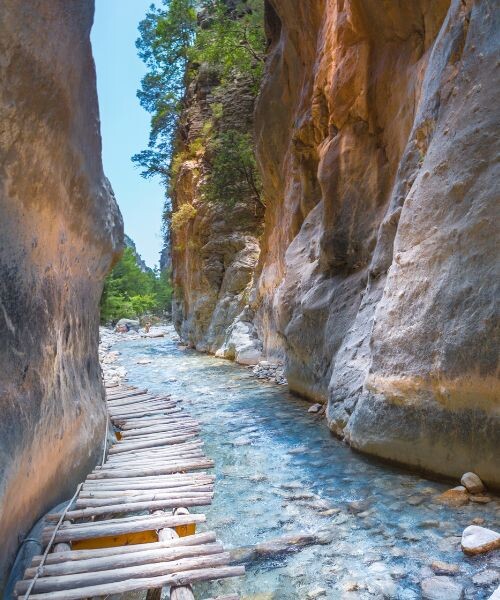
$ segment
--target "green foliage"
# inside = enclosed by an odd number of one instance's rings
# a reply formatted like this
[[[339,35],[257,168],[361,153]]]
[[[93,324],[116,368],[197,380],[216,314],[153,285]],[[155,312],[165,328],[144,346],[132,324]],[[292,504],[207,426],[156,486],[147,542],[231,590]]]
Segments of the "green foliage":
[[[152,114],[149,147],[133,157],[133,161],[143,168],[142,176],[149,177],[156,174],[168,180],[168,167],[172,152],[172,144],[185,90],[185,80],[188,61],[188,51],[194,42],[197,18],[194,0],[163,0],[164,8],[158,8],[152,5],[144,20],[139,25],[140,36],[136,43],[140,58],[145,62],[148,71],[142,82],[138,95],[141,105]]]
[[[171,220],[171,226],[173,231],[177,232],[183,229],[186,224],[196,216],[197,212],[196,208],[188,203],[184,203],[186,204],[181,205],[178,210],[172,213]]]
[[[263,28],[263,0],[237,0],[229,4],[223,0],[163,0],[161,9],[153,5],[139,27],[140,36],[136,43],[139,55],[146,64],[148,72],[142,81],[138,96],[143,107],[152,114],[149,147],[133,157],[133,161],[143,169],[142,174],[146,177],[158,174],[168,183],[178,119],[183,106],[183,98],[190,79],[195,76],[200,65],[204,64],[219,73],[222,85],[228,78],[243,75],[251,77],[257,89],[262,75],[265,40]]]
[[[169,273],[165,271],[161,273],[150,270],[144,273],[138,265],[132,248],[126,248],[122,257],[106,278],[101,299],[101,322],[105,323],[123,318],[136,318],[148,313],[160,315],[169,310],[171,305],[172,289]]]
[[[220,134],[211,141],[208,148],[208,152],[211,162],[211,170],[205,186],[205,193],[208,200],[215,202],[222,202],[230,206],[234,205],[239,199],[252,197],[257,201],[261,202],[261,184],[256,166],[251,135],[234,130],[229,130]]]

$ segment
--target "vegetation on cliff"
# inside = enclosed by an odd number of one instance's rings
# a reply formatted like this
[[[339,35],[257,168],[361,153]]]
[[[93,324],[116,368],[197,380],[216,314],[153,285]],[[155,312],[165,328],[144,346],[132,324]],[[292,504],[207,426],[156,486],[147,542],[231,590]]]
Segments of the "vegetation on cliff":
[[[261,202],[260,183],[255,163],[252,136],[248,133],[246,124],[225,126],[223,98],[226,90],[242,80],[255,99],[262,75],[265,39],[263,27],[263,3],[259,0],[201,0],[164,0],[161,7],[153,6],[139,26],[140,36],[137,42],[139,54],[149,68],[138,94],[142,106],[152,114],[149,147],[132,158],[142,168],[144,177],[159,175],[164,181],[168,191],[164,215],[167,231],[172,217],[171,192],[181,164],[189,158],[202,156],[206,167],[203,174],[203,197],[209,202],[221,202],[231,207],[242,197],[252,196],[256,201]],[[181,116],[188,107],[190,87],[201,75],[210,82],[210,99],[211,113],[195,139],[186,140]],[[183,218],[172,219],[172,225]]]
[[[172,291],[169,272],[165,270],[161,272],[152,269],[142,270],[139,265],[135,254],[132,248],[126,247],[123,256],[106,278],[100,304],[101,316],[101,322],[106,323],[123,318],[132,318],[139,317],[147,313],[160,316],[166,311],[170,310]]]

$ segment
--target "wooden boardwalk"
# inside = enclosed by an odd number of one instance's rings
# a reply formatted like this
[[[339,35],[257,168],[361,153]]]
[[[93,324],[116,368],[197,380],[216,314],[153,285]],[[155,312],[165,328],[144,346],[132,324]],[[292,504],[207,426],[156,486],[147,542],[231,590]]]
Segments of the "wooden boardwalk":
[[[107,405],[117,440],[109,449],[107,459],[88,476],[64,511],[46,516],[48,524],[42,533],[44,555],[36,556],[14,589],[17,596],[34,600],[73,600],[118,594],[138,590],[147,590],[148,600],[160,599],[161,587],[170,586],[170,600],[189,600],[194,598],[190,584],[245,574],[241,566],[229,566],[229,555],[216,540],[215,532],[195,533],[196,525],[206,521],[205,515],[189,512],[189,507],[209,505],[212,500],[215,477],[204,471],[213,467],[213,461],[205,456],[198,434],[200,426],[169,396],[157,396],[129,386],[107,388]],[[236,600],[238,596],[223,596],[219,600]]]

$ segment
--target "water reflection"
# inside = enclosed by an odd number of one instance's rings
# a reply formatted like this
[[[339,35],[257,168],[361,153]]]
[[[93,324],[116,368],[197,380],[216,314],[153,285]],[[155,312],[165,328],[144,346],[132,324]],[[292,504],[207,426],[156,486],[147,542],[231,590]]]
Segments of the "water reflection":
[[[319,534],[319,542],[288,555],[252,554],[245,580],[218,582],[197,587],[196,594],[199,598],[234,592],[256,600],[271,599],[327,598],[336,599],[395,598],[406,600],[421,598],[420,581],[434,574],[430,567],[433,560],[459,566],[452,579],[464,587],[465,598],[487,599],[495,588],[494,572],[488,585],[475,583],[472,577],[485,570],[499,572],[500,553],[468,559],[460,550],[460,534],[475,519],[484,519],[486,526],[498,527],[500,503],[495,500],[486,505],[471,504],[453,510],[434,502],[435,496],[451,486],[427,480],[356,454],[332,436],[322,421],[307,412],[308,404],[288,393],[285,388],[255,380],[244,367],[188,350],[180,350],[171,338],[160,338],[119,343],[115,348],[121,352],[121,363],[128,369],[130,382],[158,393],[168,392],[184,400],[186,409],[200,421],[207,454],[215,459],[217,480],[215,501],[206,511],[209,527],[217,530],[218,538],[229,548],[251,548],[260,543],[289,534]],[[141,357],[153,360],[147,365],[136,364]]]

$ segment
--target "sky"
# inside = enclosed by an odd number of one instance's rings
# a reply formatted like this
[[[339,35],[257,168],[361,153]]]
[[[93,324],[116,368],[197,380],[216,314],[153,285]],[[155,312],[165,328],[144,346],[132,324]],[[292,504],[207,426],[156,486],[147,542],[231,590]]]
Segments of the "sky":
[[[131,161],[131,156],[146,148],[149,132],[150,115],[140,106],[136,93],[145,72],[145,66],[138,57],[135,44],[138,34],[137,27],[153,0],[95,0],[96,9],[91,38],[97,74],[97,84],[100,112],[104,170],[112,185],[124,219],[125,231],[135,242],[139,253],[151,268],[158,263],[162,242],[160,233],[164,191],[158,178],[147,180],[141,177],[140,170]]]

